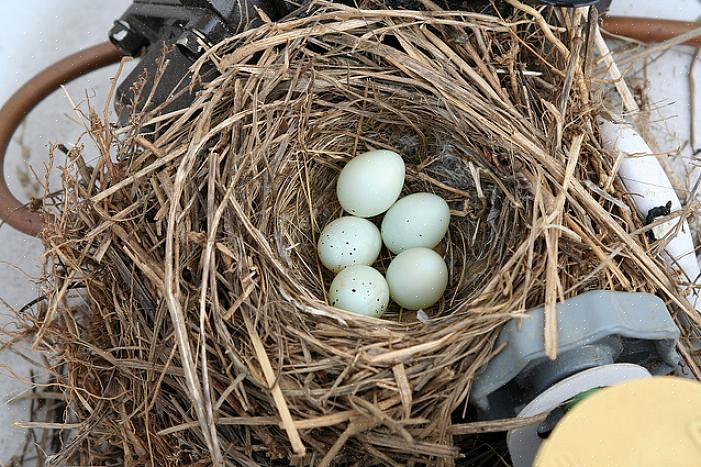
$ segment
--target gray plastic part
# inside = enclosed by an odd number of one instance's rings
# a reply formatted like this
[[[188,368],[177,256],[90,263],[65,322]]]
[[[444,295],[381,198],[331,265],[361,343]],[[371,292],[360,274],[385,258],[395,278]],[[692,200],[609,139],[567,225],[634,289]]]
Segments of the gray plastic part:
[[[663,301],[655,295],[644,293],[604,291],[591,291],[557,304],[558,351],[556,360],[549,360],[544,350],[544,308],[529,310],[525,319],[513,319],[502,328],[496,346],[507,345],[477,377],[470,394],[470,400],[480,411],[483,418],[511,417],[541,392],[559,381],[580,371],[612,363],[632,363],[645,367],[652,375],[669,374],[680,360],[675,347],[680,334]]]
[[[526,374],[535,393],[540,393],[570,375],[595,367],[613,364],[616,358],[622,351],[622,345],[619,339],[614,338],[602,343],[591,345],[585,345],[577,349],[577,351],[564,352],[560,357],[553,361],[548,361],[535,367]]]

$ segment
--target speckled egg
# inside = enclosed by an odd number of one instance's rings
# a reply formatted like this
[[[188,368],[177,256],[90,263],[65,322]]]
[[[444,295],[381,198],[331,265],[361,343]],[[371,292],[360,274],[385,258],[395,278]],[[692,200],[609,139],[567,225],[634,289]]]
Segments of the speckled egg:
[[[386,281],[382,274],[372,267],[363,265],[355,265],[343,269],[333,280],[329,289],[328,298],[330,304],[335,307],[358,314],[367,316],[380,317],[387,308],[389,301],[389,289]]]
[[[366,219],[349,216],[345,216],[330,222],[322,231],[319,237],[317,246],[320,259],[323,265],[328,269],[334,272],[338,272],[349,266],[356,265],[372,265],[378,257],[382,244],[380,232],[374,224]]]

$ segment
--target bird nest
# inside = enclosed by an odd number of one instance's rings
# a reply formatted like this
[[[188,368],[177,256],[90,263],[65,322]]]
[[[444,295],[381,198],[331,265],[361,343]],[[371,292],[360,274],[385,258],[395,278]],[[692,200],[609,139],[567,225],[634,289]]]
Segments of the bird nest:
[[[65,190],[45,206],[55,217],[42,234],[47,251],[46,300],[33,316],[37,345],[49,351],[54,384],[63,389],[65,403],[59,421],[46,425],[60,441],[47,464],[115,465],[455,465],[468,465],[471,434],[490,427],[476,424],[467,402],[476,375],[498,350],[493,344],[500,326],[535,306],[546,305],[546,344],[552,356],[557,346],[554,303],[593,288],[653,292],[680,302],[674,281],[645,250],[647,240],[622,188],[613,176],[615,155],[602,152],[594,120],[602,106],[591,86],[587,18],[564,10],[537,10],[512,0],[509,16],[442,10],[430,2],[414,10],[388,10],[369,4],[359,8],[317,2],[276,23],[269,22],[210,47],[194,66],[193,85],[202,85],[192,105],[167,114],[151,107],[146,93],[137,101],[130,126],[118,130],[91,113],[89,129],[94,146],[72,150],[64,172]],[[448,265],[450,279],[444,298],[431,309],[409,312],[393,305],[381,319],[353,315],[328,305],[325,295],[333,275],[321,266],[315,248],[320,229],[343,212],[335,197],[335,181],[343,165],[358,153],[383,147],[403,155],[407,170],[404,192],[430,191],[448,200],[453,215],[448,235],[438,249]],[[217,70],[217,78],[201,84],[197,79],[204,68]],[[384,272],[391,256],[383,251],[377,267]]]

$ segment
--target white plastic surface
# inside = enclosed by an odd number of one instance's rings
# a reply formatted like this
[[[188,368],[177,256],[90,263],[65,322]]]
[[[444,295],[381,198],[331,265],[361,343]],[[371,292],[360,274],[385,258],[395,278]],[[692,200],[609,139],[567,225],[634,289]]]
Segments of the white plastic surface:
[[[645,219],[651,209],[671,203],[671,213],[681,210],[681,204],[667,175],[643,138],[631,127],[625,124],[601,120],[599,124],[604,148],[621,154],[622,159],[618,173],[635,204],[641,218]],[[669,266],[675,270],[681,269],[690,282],[697,280],[701,274],[689,226],[685,219],[681,218],[664,224],[662,229],[658,229],[658,235],[666,229],[665,235],[672,235],[664,250],[669,255]],[[697,310],[701,310],[701,299],[692,293],[687,296],[689,301]]]

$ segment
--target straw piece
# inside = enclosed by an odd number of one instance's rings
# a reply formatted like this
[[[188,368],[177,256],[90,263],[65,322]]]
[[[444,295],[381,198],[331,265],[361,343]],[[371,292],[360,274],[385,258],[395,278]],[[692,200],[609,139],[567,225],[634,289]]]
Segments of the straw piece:
[[[545,36],[545,38],[555,46],[566,59],[568,59],[570,55],[570,50],[552,33],[551,26],[537,10],[516,0],[506,0],[509,5],[532,16],[540,27]]]
[[[270,387],[271,393],[280,414],[282,426],[286,431],[294,451],[297,456],[304,456],[306,452],[306,448],[302,442],[289,410],[287,403],[278,383],[276,379],[275,374],[264,348],[263,344],[247,314],[243,314],[244,321],[250,337],[251,337],[251,342],[255,351],[267,382]]]
[[[546,274],[546,289],[544,311],[545,328],[544,333],[545,351],[547,356],[554,360],[557,355],[557,326],[556,303],[559,294],[562,301],[561,285],[558,272],[559,267],[558,256],[560,229],[553,229],[550,236],[546,236],[546,243],[551,242],[548,246],[548,268]],[[567,158],[567,164],[561,190],[556,199],[554,211],[549,215],[548,224],[556,223],[561,224],[564,213],[564,208],[568,189],[578,162],[582,143],[585,135],[581,134],[574,137],[571,143]]]
[[[486,422],[476,422],[464,424],[456,424],[451,427],[451,433],[455,435],[469,435],[483,433],[490,433],[504,431],[508,431],[521,428],[540,423],[546,419],[549,414],[545,413],[527,417],[522,417],[503,420],[498,420]]]
[[[410,384],[409,383],[404,366],[401,363],[396,365],[392,368],[401,398],[404,411],[404,418],[406,419],[410,418],[411,414],[412,397]]]

